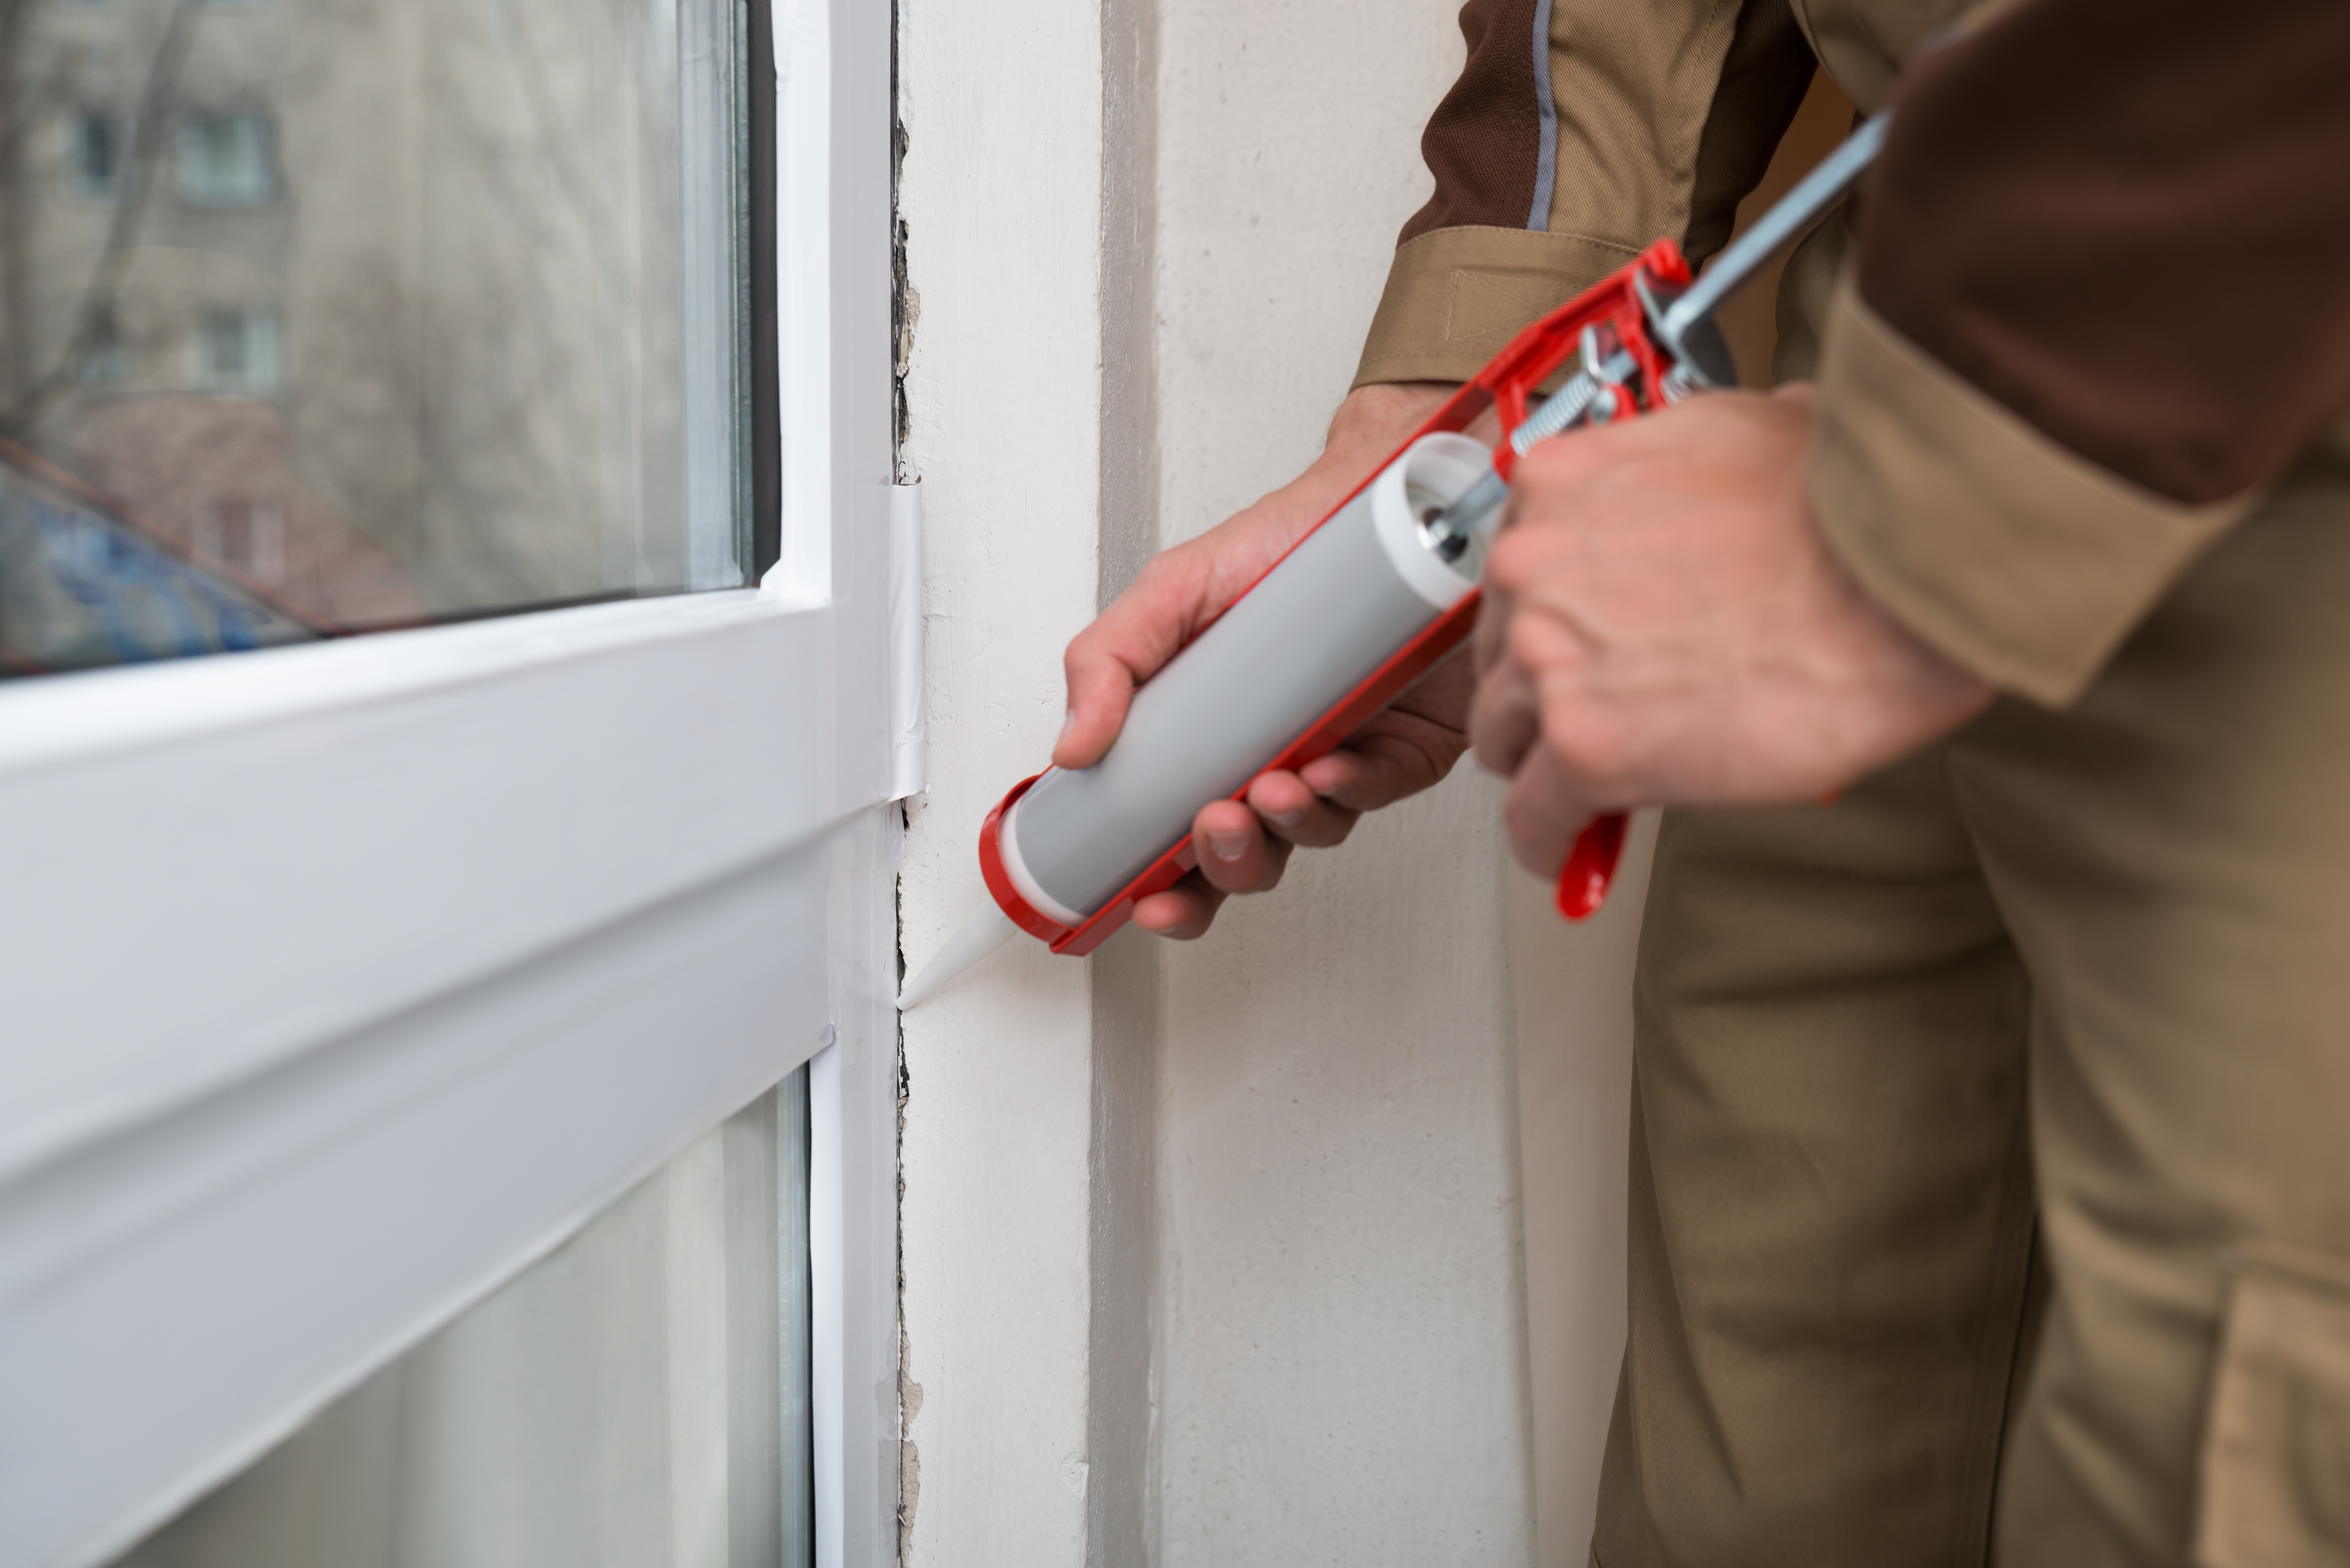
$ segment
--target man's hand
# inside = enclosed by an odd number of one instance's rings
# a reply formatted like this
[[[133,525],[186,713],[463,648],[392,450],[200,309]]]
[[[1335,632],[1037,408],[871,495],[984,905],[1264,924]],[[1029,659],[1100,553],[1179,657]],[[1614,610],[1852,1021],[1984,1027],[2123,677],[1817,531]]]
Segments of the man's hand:
[[[1827,550],[1809,509],[1805,472],[1813,389],[1798,385],[1773,395],[1722,391],[1616,426],[1539,444],[1516,465],[1511,521],[1487,557],[1471,733],[1480,763],[1512,779],[1503,814],[1516,858],[1542,877],[1556,875],[1579,828],[1596,814],[1647,804],[1716,805],[1793,802],[1819,797],[1954,729],[1986,705],[1992,692],[1877,609]]]
[[[1351,492],[1455,389],[1441,383],[1369,385],[1348,395],[1333,421],[1323,455],[1299,477],[1197,538],[1155,556],[1123,594],[1070,644],[1064,659],[1070,711],[1052,759],[1059,767],[1080,768],[1099,760],[1116,738],[1133,692]],[[1293,847],[1333,846],[1345,838],[1360,815],[1438,783],[1463,752],[1471,680],[1465,659],[1455,659],[1435,670],[1337,750],[1295,773],[1268,773],[1253,782],[1245,802],[1212,802],[1195,817],[1193,836],[1201,867],[1172,888],[1137,902],[1135,923],[1163,935],[1188,940],[1204,933],[1225,895],[1268,890],[1277,883]]]

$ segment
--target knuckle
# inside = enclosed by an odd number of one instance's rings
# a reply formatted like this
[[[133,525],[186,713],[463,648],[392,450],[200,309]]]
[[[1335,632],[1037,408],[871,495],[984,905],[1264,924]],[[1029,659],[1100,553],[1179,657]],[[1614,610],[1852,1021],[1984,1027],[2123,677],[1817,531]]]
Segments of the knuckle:
[[[1509,662],[1530,673],[1543,670],[1553,661],[1556,640],[1544,618],[1536,615],[1522,615],[1514,618],[1503,635],[1503,652]]]
[[[1533,803],[1514,794],[1505,801],[1503,808],[1504,827],[1514,855],[1521,864],[1541,876],[1555,870],[1557,857],[1549,854],[1550,826],[1542,810]]]
[[[1147,598],[1167,580],[1175,565],[1192,545],[1187,543],[1152,556],[1144,564],[1124,592],[1119,595],[1120,600]]]
[[[1596,457],[1593,450],[1608,432],[1606,429],[1586,429],[1573,432],[1566,438],[1538,442],[1519,459],[1516,474],[1521,491],[1538,494],[1555,488],[1574,485],[1593,468]]]
[[[1531,535],[1519,529],[1503,533],[1492,544],[1486,557],[1485,575],[1489,584],[1512,596],[1522,593],[1533,574],[1539,550]]]
[[[1470,745],[1477,764],[1490,774],[1503,777],[1512,776],[1523,748],[1523,726],[1512,722],[1513,716],[1510,710],[1497,705],[1492,708],[1482,708],[1473,723]]]
[[[1590,714],[1552,711],[1544,714],[1543,742],[1568,774],[1596,784],[1610,784],[1625,776],[1632,762],[1628,736],[1620,726],[1603,722]]]

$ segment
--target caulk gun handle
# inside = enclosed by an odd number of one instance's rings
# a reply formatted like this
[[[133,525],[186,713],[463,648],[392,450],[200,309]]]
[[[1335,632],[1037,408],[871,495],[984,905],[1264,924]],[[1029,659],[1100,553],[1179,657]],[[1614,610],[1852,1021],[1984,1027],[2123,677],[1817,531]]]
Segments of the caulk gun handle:
[[[1555,901],[1560,913],[1570,920],[1581,921],[1602,906],[1617,869],[1628,826],[1625,814],[1610,813],[1595,817],[1578,832],[1559,875]]]

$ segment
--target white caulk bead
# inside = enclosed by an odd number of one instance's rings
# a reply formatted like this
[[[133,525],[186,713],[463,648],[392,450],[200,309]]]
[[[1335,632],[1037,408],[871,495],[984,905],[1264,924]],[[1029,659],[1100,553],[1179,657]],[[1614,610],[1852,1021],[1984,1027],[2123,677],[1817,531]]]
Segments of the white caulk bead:
[[[991,899],[980,907],[938,952],[902,989],[896,1003],[901,1012],[918,1004],[1002,946],[1017,929],[1011,919]]]

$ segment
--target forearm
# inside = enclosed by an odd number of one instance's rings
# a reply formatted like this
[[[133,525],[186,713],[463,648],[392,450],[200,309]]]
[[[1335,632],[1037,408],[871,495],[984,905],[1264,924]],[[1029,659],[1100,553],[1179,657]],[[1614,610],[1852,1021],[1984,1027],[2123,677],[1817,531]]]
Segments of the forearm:
[[[1846,565],[1877,598],[1942,651],[2002,686],[2054,705],[2074,698],[2197,552],[2233,522],[2302,447],[2350,407],[2350,187],[2339,172],[2350,143],[2350,7],[2261,0],[2230,7],[2148,0],[2121,21],[2095,0],[2027,0],[1979,32],[1917,63],[1902,81],[1889,145],[1857,208],[1856,275],[1840,296],[1827,332],[1812,488],[1822,526]]]
[[[1620,266],[1659,234],[1684,240],[1699,261],[1725,241],[1737,201],[1757,182],[1814,71],[1813,58],[1783,0],[1470,0],[1460,16],[1468,55],[1462,74],[1432,115],[1421,145],[1436,190],[1405,226],[1357,371],[1357,386],[1411,379],[1465,380],[1525,325]]]

